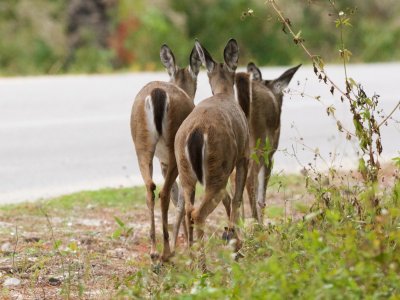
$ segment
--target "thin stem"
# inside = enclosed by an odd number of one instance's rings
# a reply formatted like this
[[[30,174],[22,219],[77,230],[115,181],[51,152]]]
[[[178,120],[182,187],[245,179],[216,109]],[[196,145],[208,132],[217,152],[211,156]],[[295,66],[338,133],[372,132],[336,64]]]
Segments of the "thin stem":
[[[317,56],[312,54],[304,44],[302,40],[298,40],[298,43],[303,49],[309,57],[313,62],[315,66],[317,66],[320,72],[325,75],[326,78],[333,87],[350,101],[354,101],[350,96],[350,94],[346,93],[340,88],[338,87],[336,83],[332,81],[323,68],[319,66],[319,61],[315,58],[319,56]],[[274,0],[269,0],[269,2],[279,17],[281,21],[286,27],[294,39],[296,37],[296,35],[293,31],[291,26],[281,12],[280,8],[278,6]]]
[[[378,126],[379,129],[390,117],[391,117],[400,106],[400,101],[399,101],[392,111],[389,114]]]
[[[313,96],[302,91],[301,92],[294,89],[291,89],[290,92],[291,95],[299,95],[302,97],[308,97],[313,99],[317,101],[323,106],[327,109],[329,106],[320,99],[319,97]],[[342,126],[342,130],[352,137],[356,137],[356,135],[348,129],[341,124]],[[337,122],[341,120],[339,120],[334,113],[331,113],[330,116]]]
[[[40,210],[45,217],[47,222],[47,224],[51,234],[51,239],[54,245],[56,242],[56,241],[52,224],[49,216],[42,206],[40,206]],[[65,280],[65,265],[62,253],[61,252],[57,246],[56,251],[59,256],[61,261],[61,265],[63,273],[63,277]]]
[[[293,37],[297,36],[296,35],[292,30],[291,26],[288,23],[281,12],[281,11],[277,4],[276,4],[274,0],[269,0],[269,1],[278,15],[281,20],[285,25]],[[313,61],[315,56],[316,55],[312,55],[308,49],[305,46],[302,41],[299,41],[299,43],[307,54]]]
[[[341,56],[343,63],[344,70],[345,76],[345,82],[347,88],[348,81],[347,68],[346,59],[344,42],[343,33],[343,21],[342,16],[341,16],[339,11],[332,0],[329,0],[330,3],[332,7],[336,12],[337,16],[338,15],[340,23],[340,33],[341,51]]]
[[[15,256],[17,247],[19,240],[18,230],[18,226],[16,224],[15,231],[16,241],[14,247],[12,255],[12,266],[13,270],[17,270],[15,266]]]

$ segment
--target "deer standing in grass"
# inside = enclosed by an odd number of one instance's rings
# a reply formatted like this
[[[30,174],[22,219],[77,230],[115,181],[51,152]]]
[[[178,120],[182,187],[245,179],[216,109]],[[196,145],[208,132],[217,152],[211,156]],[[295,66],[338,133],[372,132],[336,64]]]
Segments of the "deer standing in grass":
[[[170,82],[153,81],[143,87],[136,97],[132,108],[131,119],[131,132],[136,151],[141,174],[147,190],[147,202],[150,218],[150,234],[151,246],[150,255],[153,261],[157,259],[154,211],[156,186],[152,179],[154,155],[159,159],[163,176],[165,180],[163,187],[159,195],[162,215],[163,249],[161,259],[165,262],[171,255],[168,228],[168,213],[171,190],[174,203],[177,207],[179,190],[175,181],[178,173],[174,150],[174,142],[176,133],[181,124],[194,108],[194,98],[197,86],[197,77],[201,64],[197,51],[193,47],[189,61],[189,67],[183,69],[176,66],[174,55],[167,45],[162,45],[160,52],[160,58],[170,77]],[[173,244],[175,244],[179,228],[174,228]],[[183,209],[183,198],[182,205],[178,205],[178,211]]]
[[[239,50],[236,40],[230,39],[224,50],[224,63],[216,63],[206,49],[197,40],[195,46],[202,63],[206,68],[213,96],[200,102],[182,124],[176,135],[175,144],[175,153],[177,160],[181,186],[185,203],[186,221],[188,228],[188,247],[193,244],[193,225],[197,232],[197,237],[201,244],[201,252],[200,265],[202,269],[206,271],[204,247],[204,225],[207,217],[222,199],[226,203],[231,203],[227,210],[230,217],[229,227],[230,237],[237,236],[234,227],[237,221],[238,215],[246,180],[249,157],[249,131],[246,118],[241,108],[235,99],[233,86],[239,55]],[[232,200],[225,201],[229,196],[226,190],[227,183],[234,168],[236,168],[236,188]],[[197,181],[204,185],[205,193],[203,198],[198,206],[194,207],[195,195],[195,189]],[[240,241],[237,239],[236,250],[240,247]]]
[[[249,144],[251,150],[255,149],[258,144],[258,149],[266,149],[266,153],[256,153],[259,163],[252,159],[249,164],[249,171],[246,186],[252,212],[252,216],[257,219],[259,223],[263,223],[263,210],[265,206],[265,201],[266,191],[273,165],[273,156],[278,147],[280,135],[281,123],[281,114],[283,98],[283,92],[290,82],[293,76],[301,65],[289,69],[276,79],[272,80],[263,80],[261,72],[257,66],[253,63],[249,63],[247,67],[247,72],[252,74],[252,80],[242,73],[238,73],[235,80],[238,100],[249,121],[250,140]]]

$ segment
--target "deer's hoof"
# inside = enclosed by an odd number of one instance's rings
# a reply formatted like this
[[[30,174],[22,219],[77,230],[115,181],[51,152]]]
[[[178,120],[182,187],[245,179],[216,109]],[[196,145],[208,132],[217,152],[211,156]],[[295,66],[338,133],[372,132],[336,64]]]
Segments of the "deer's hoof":
[[[226,241],[227,243],[234,237],[235,233],[234,229],[232,228],[225,227],[224,230],[223,234],[222,235],[222,240]]]
[[[173,255],[173,253],[166,253],[168,254],[164,254],[161,256],[161,260],[164,264],[164,262],[169,262],[170,259]]]
[[[154,272],[156,274],[160,274],[162,270],[162,264],[158,262],[159,263],[155,263],[153,264],[151,270],[152,268],[152,272]]]
[[[234,252],[234,260],[237,261],[245,256],[239,251],[238,250],[235,254]]]
[[[262,209],[264,209],[266,206],[267,205],[263,202],[257,202],[259,207]]]
[[[158,261],[159,257],[160,257],[158,253],[156,252],[151,252],[150,255],[150,257],[153,262]]]

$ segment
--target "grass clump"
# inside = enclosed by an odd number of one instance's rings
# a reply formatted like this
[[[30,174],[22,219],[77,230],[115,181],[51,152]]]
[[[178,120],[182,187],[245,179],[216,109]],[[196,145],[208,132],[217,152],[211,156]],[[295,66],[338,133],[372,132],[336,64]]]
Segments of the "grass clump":
[[[343,181],[325,180],[309,182],[307,188],[302,176],[286,176],[281,174],[271,179],[270,184],[265,226],[259,226],[247,218],[240,227],[243,243],[242,258],[236,261],[230,246],[225,244],[220,238],[227,221],[223,206],[218,206],[207,222],[205,247],[209,273],[203,274],[198,267],[198,253],[196,243],[189,254],[180,237],[177,252],[170,263],[162,265],[152,265],[149,255],[148,231],[149,227],[144,188],[116,189],[107,189],[94,192],[82,192],[42,202],[0,207],[0,241],[2,257],[0,261],[0,283],[9,278],[17,278],[22,281],[19,286],[3,288],[1,297],[31,299],[37,297],[75,299],[83,298],[110,299],[241,299],[361,299],[398,299],[400,295],[400,252],[398,248],[400,237],[399,179],[395,178],[391,185],[376,187],[374,194],[380,196],[380,211],[363,206],[361,212],[349,191],[344,188]],[[161,240],[161,226],[156,226],[159,245]],[[156,219],[160,217],[160,209],[156,208]],[[175,211],[171,208],[171,223]],[[348,186],[356,187],[353,180]]]
[[[196,268],[190,269],[196,262],[189,259],[187,255],[178,255],[173,266],[165,266],[158,275],[147,268],[143,268],[127,281],[120,291],[120,296],[189,299],[288,299],[292,298],[309,299],[358,299],[362,298],[379,299],[397,299],[400,295],[400,287],[398,283],[400,279],[400,210],[389,197],[386,203],[387,208],[379,214],[372,216],[365,221],[361,220],[355,215],[343,216],[338,210],[328,209],[320,213],[311,212],[300,220],[282,220],[264,228],[244,227],[245,243],[241,252],[245,257],[236,262],[232,257],[228,248],[215,241],[209,241],[207,250],[211,274],[201,274]]]
[[[65,195],[51,199],[43,200],[36,202],[28,202],[20,204],[12,204],[0,206],[0,212],[10,214],[14,214],[17,210],[21,213],[31,213],[36,212],[40,214],[39,207],[45,207],[51,210],[60,210],[68,212],[72,210],[78,210],[89,206],[93,207],[94,206],[102,208],[107,207],[116,207],[120,208],[124,207],[128,207],[134,204],[145,203],[145,187],[136,187],[134,188],[110,188],[93,191],[84,191],[71,194]]]

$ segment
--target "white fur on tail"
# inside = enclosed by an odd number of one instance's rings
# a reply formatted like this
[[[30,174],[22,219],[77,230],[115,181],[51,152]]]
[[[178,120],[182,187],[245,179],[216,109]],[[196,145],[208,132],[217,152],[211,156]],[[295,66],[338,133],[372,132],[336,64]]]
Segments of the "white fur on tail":
[[[145,110],[147,127],[152,144],[156,144],[158,140],[158,135],[159,137],[154,121],[154,110],[152,100],[150,95],[145,98]]]
[[[150,95],[145,98],[145,110],[147,126],[152,144],[155,145],[155,155],[162,163],[168,164],[169,158],[169,150],[167,146],[166,141],[168,135],[167,120],[168,120],[167,116],[169,104],[169,98],[167,93],[167,96],[165,106],[162,123],[162,136],[160,136],[156,128],[154,120],[154,109],[151,97]]]

